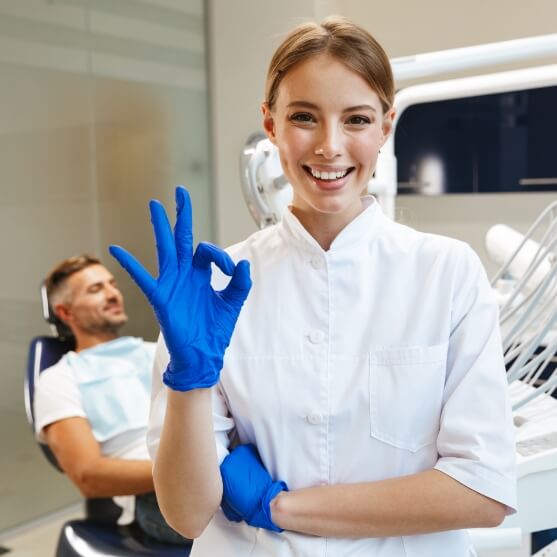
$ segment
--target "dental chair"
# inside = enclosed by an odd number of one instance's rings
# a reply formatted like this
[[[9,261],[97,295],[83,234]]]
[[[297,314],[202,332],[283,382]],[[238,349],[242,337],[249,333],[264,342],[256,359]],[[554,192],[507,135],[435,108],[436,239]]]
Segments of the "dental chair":
[[[85,518],[67,521],[63,526],[59,536],[55,557],[130,557],[135,556],[156,557],[187,557],[192,546],[186,544],[182,546],[165,544],[147,536],[135,523],[124,526],[116,524],[122,510],[110,498],[85,499]],[[74,348],[75,343],[71,332],[50,310],[44,285],[41,288],[43,316],[51,326],[53,336],[36,336],[30,343],[27,368],[24,384],[24,395],[27,418],[34,431],[34,399],[35,387],[40,373],[57,362],[65,353]],[[58,471],[62,472],[55,456],[46,444],[39,443],[40,448],[47,459]]]

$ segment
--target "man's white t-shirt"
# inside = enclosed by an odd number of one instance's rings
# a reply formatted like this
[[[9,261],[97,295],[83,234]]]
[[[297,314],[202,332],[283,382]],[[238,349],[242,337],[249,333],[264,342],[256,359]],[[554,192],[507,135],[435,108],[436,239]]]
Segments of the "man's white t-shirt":
[[[42,443],[46,443],[43,429],[54,422],[73,417],[82,417],[89,420],[95,439],[99,442],[103,456],[134,460],[149,460],[145,441],[148,422],[151,372],[156,344],[136,338],[123,337],[77,353],[72,351],[63,356],[59,362],[41,373],[35,391],[34,407],[36,437]],[[123,524],[133,519],[133,497],[114,497],[115,502],[126,510],[118,522]]]

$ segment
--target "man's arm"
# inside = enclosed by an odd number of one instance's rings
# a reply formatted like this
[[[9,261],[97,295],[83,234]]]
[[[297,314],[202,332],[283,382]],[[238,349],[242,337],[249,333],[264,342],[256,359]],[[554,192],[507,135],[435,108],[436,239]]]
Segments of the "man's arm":
[[[470,489],[439,470],[429,470],[413,475],[370,483],[350,484],[316,487],[281,493],[271,502],[270,508],[273,522],[280,528],[320,536],[357,538],[362,537],[379,537],[409,535],[464,528],[499,526],[505,516],[506,509],[504,505]]]
[[[43,432],[49,446],[63,471],[72,481],[84,496],[88,498],[101,497],[109,497],[121,495],[135,495],[149,492],[154,490],[152,474],[152,463],[147,460],[129,460],[105,457],[101,453],[100,446],[94,437],[89,422],[83,417],[73,417],[57,421],[44,428]]]

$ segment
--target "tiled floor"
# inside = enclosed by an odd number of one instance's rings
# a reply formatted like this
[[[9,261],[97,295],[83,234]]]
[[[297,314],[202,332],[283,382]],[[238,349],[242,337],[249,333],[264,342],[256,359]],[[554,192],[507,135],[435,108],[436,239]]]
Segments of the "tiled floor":
[[[0,537],[0,547],[9,550],[8,552],[3,554],[0,549],[0,555],[8,557],[54,557],[58,536],[62,526],[65,522],[74,518],[79,518],[83,516],[82,504],[78,504],[53,514],[45,518],[34,521],[32,523],[4,533]]]

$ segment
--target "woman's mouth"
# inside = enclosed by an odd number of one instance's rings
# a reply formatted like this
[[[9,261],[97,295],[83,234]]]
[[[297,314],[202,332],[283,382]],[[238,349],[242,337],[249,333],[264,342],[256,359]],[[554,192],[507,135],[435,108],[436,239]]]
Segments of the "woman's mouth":
[[[353,167],[335,168],[333,167],[326,170],[322,168],[316,168],[306,165],[302,165],[303,168],[306,173],[319,188],[326,190],[332,190],[341,188],[349,178],[349,176],[355,168]]]

